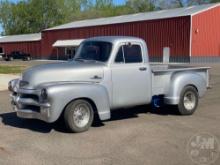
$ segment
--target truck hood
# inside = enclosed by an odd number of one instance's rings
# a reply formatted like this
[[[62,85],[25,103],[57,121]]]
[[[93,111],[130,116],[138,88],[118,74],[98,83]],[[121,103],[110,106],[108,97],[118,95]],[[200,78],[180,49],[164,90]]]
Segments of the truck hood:
[[[40,85],[40,84],[44,83],[61,82],[61,81],[66,82],[101,82],[104,76],[103,70],[106,64],[97,62],[90,61],[84,62],[72,61],[70,62],[65,62],[49,64],[46,64],[33,67],[25,71],[22,75],[21,80],[28,83],[24,86],[22,87],[29,89],[33,89]]]

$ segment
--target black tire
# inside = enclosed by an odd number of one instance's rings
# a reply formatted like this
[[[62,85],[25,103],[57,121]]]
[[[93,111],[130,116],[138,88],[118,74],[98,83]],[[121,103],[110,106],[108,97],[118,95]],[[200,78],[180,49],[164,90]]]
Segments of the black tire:
[[[192,115],[195,111],[198,105],[199,96],[198,95],[198,91],[192,86],[186,86],[182,91],[180,95],[180,100],[178,106],[178,110],[181,115]]]
[[[87,100],[79,99],[80,100],[75,100],[68,104],[64,111],[64,118],[65,124],[67,128],[70,132],[77,133],[83,132],[88,130],[90,127],[93,121],[94,117],[94,111],[92,106]],[[86,118],[84,115],[84,118],[81,112],[81,116],[75,117],[79,114],[76,115],[77,107],[78,109],[81,105],[80,112],[82,107],[86,109],[82,109],[86,112],[88,112],[88,114],[86,113],[83,115],[87,114]],[[79,126],[80,124],[76,122],[80,120],[81,121],[84,120],[86,121],[84,125],[80,126]],[[76,118],[79,119],[79,120],[74,119]],[[81,118],[81,119],[78,118],[82,117]]]

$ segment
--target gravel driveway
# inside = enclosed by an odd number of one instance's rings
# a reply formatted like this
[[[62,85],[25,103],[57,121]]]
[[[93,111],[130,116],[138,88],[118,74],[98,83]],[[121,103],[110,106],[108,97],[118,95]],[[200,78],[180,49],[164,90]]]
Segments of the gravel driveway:
[[[220,143],[220,64],[213,66],[211,73],[211,83],[213,88],[207,92],[206,96],[200,100],[200,104],[196,112],[193,116],[180,116],[176,114],[174,109],[170,107],[160,110],[152,110],[149,106],[145,106],[128,109],[117,110],[112,113],[112,119],[103,123],[95,122],[90,130],[84,133],[76,134],[71,134],[64,131],[62,123],[49,124],[36,120],[24,120],[17,118],[15,113],[11,110],[8,91],[0,91],[0,164],[33,165],[70,165],[90,164],[101,165],[111,165],[115,164],[124,165],[143,165],[147,164],[152,165],[156,165],[160,164],[167,165],[191,165],[195,164],[192,160],[192,155],[187,154],[187,147],[191,138],[196,135],[200,135],[205,132],[215,136]],[[220,158],[212,164],[220,165]],[[220,154],[216,150],[215,155]]]
[[[13,79],[15,79],[19,77],[19,75],[4,74],[0,74],[0,91],[7,90],[8,86],[8,82]]]

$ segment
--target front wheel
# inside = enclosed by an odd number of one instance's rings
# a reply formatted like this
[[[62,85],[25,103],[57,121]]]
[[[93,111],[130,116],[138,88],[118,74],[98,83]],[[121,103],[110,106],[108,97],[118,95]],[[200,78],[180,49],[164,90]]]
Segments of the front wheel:
[[[180,100],[178,106],[179,113],[182,115],[192,115],[195,111],[198,105],[198,98],[199,98],[197,90],[193,87],[192,86],[189,86],[185,87],[182,91],[180,96]]]
[[[79,99],[81,100],[76,100],[71,102],[65,109],[64,114],[64,120],[67,127],[71,132],[77,133],[87,131],[90,127],[93,121],[94,117],[94,113],[92,105],[86,100]]]

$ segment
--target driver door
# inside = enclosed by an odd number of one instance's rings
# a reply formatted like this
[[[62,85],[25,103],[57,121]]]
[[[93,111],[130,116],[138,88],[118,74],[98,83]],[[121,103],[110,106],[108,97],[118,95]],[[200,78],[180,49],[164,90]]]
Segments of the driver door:
[[[112,71],[111,69],[112,75],[113,97],[113,107],[117,108],[121,107],[137,105],[146,104],[151,100],[150,96],[151,92],[151,80],[148,76],[150,75],[148,65],[144,63],[143,56],[143,50],[142,45],[141,45],[137,43],[129,43],[129,45],[125,43],[123,43],[123,44],[119,46],[114,62],[112,65]]]

